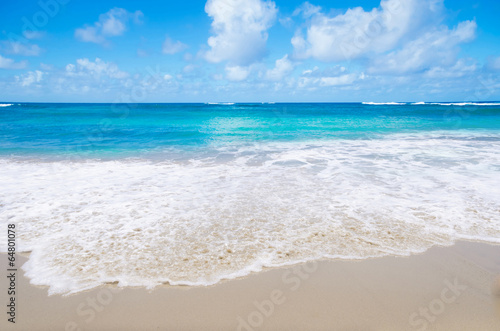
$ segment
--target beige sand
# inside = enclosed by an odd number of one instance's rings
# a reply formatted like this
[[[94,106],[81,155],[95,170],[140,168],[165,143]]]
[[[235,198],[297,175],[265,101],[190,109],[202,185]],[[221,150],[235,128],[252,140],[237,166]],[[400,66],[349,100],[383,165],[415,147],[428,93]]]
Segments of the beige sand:
[[[229,281],[207,288],[163,287],[150,291],[139,288],[118,289],[108,286],[66,297],[47,295],[47,289],[32,286],[26,278],[18,277],[17,314],[15,326],[7,322],[7,279],[3,276],[0,285],[1,300],[4,311],[0,323],[0,330],[270,330],[500,330],[500,246],[466,242],[461,242],[452,247],[436,247],[423,254],[409,257],[389,257],[359,261],[325,261],[300,265],[293,268],[273,269],[241,279]],[[6,270],[6,255],[0,255],[2,270]],[[25,262],[25,258],[19,257],[19,262]]]

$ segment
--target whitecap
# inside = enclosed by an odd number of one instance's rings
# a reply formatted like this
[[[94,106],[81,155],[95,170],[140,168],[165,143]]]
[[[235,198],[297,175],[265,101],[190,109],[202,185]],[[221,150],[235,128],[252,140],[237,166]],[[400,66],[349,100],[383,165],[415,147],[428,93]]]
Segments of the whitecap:
[[[386,103],[382,102],[380,103],[372,102],[362,102],[362,104],[369,105],[404,105],[407,103],[390,102],[384,102]]]
[[[464,102],[460,103],[431,103],[432,105],[451,106],[500,106],[500,103],[489,103],[483,102],[485,103],[469,102]]]

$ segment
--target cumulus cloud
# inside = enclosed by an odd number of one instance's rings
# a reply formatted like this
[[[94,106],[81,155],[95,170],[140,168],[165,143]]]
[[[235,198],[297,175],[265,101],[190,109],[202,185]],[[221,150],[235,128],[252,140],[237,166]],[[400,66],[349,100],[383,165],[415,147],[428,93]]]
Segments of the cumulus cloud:
[[[405,44],[402,48],[374,58],[368,70],[369,73],[386,74],[398,74],[420,72],[430,69],[435,66],[453,66],[456,62],[456,56],[458,52],[458,45],[462,43],[472,41],[475,37],[475,33],[477,25],[475,21],[466,21],[460,23],[458,26],[451,30],[444,26],[426,33],[416,39]]]
[[[0,69],[22,69],[26,67],[26,63],[25,61],[19,62],[14,61],[13,59],[7,58],[4,57],[0,55]]]
[[[267,71],[266,74],[266,78],[270,80],[277,81],[281,80],[292,72],[294,68],[294,64],[289,59],[287,54],[283,58],[276,60],[274,68]]]
[[[99,21],[95,22],[92,26],[87,26],[75,30],[75,37],[81,41],[86,42],[91,42],[101,44],[105,44],[108,37],[113,37],[122,35],[126,31],[128,22],[131,20],[136,24],[140,24],[143,13],[139,11],[132,13],[122,8],[114,8],[99,16]]]
[[[302,31],[298,31],[291,41],[294,48],[294,55],[298,58],[313,58],[323,61],[337,61],[354,59],[372,53],[382,53],[390,50],[409,38],[418,34],[422,27],[435,25],[442,20],[443,0],[381,0],[380,7],[367,12],[360,7],[348,9],[345,13],[331,17],[321,12],[318,7],[309,5],[301,9],[305,16],[310,17],[305,37]]]
[[[41,82],[43,78],[44,74],[44,72],[37,70],[33,71],[29,71],[28,73],[17,76],[15,76],[15,79],[18,84],[23,87],[32,86],[30,85],[35,84]]]
[[[251,71],[249,67],[239,66],[226,66],[225,71],[226,69],[226,78],[231,81],[242,81],[246,79],[249,75]]]
[[[167,36],[163,44],[162,50],[163,54],[168,54],[170,55],[178,53],[186,49],[188,46],[179,41],[174,41],[170,38]]]
[[[266,44],[268,36],[267,30],[271,27],[276,17],[277,10],[274,2],[270,1],[254,0],[208,0],[205,7],[206,13],[213,19],[212,28],[214,35],[208,39],[208,43],[210,50],[206,52],[205,57],[208,61],[216,63],[224,61],[229,61],[230,65],[228,71],[232,71],[235,66],[247,66],[263,58],[266,52]]]
[[[472,41],[475,37],[477,26],[475,21],[462,21],[454,29],[444,25],[445,11],[443,0],[382,0],[379,7],[367,12],[360,7],[349,9],[344,14],[332,15],[324,14],[321,8],[306,3],[297,10],[295,15],[301,14],[307,20],[305,32],[299,29],[291,41],[294,48],[294,57],[298,59],[311,58],[326,62],[332,62],[362,58],[368,64],[367,73],[375,75],[397,75],[427,72],[427,77],[440,74],[445,69],[453,70],[453,75],[460,75],[460,69],[470,72],[471,66],[465,66],[456,61],[460,44]],[[322,82],[339,82],[339,80],[326,79]],[[349,81],[347,76],[344,81]]]
[[[128,77],[128,73],[120,70],[116,64],[104,61],[97,57],[94,62],[86,58],[82,59],[77,59],[76,64],[70,64],[66,65],[65,70],[67,76],[90,76],[97,79],[104,77],[118,79],[123,79]]]

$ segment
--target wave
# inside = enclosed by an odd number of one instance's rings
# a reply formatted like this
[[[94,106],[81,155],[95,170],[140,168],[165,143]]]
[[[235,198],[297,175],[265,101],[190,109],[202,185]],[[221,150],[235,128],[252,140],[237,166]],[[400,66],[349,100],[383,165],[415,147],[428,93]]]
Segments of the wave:
[[[0,107],[6,107],[11,106],[14,104],[0,104]]]
[[[500,106],[500,103],[485,103],[467,102],[464,102],[460,103],[428,103],[432,105],[451,106]]]
[[[33,251],[24,268],[32,284],[49,286],[49,293],[72,293],[98,286],[104,283],[118,281],[120,286],[155,286],[166,283],[174,285],[208,285],[258,271],[265,267],[288,265],[321,258],[365,259],[373,256],[404,255],[423,251],[434,245],[450,245],[458,239],[480,240],[500,243],[500,220],[498,216],[500,187],[488,184],[497,179],[500,160],[500,141],[475,141],[418,138],[398,139],[354,141],[331,141],[313,145],[306,143],[269,143],[238,147],[220,147],[216,154],[183,161],[124,160],[120,161],[46,162],[0,159],[2,189],[0,194],[3,216],[0,223],[16,223],[22,230],[18,238],[18,251]],[[6,231],[0,231],[0,242],[6,242]]]
[[[209,102],[205,104],[212,105],[233,105],[236,103],[228,102]]]
[[[390,102],[381,103],[371,102],[362,102],[362,104],[369,105],[404,105],[407,103]]]
[[[492,102],[491,103],[487,102],[467,102],[455,103],[451,102],[447,103],[429,102],[422,102],[424,101],[420,102],[411,103],[411,105],[430,105],[451,106],[500,106],[500,103]],[[362,104],[367,105],[406,105],[406,103],[390,102],[381,103],[373,102],[362,102]]]

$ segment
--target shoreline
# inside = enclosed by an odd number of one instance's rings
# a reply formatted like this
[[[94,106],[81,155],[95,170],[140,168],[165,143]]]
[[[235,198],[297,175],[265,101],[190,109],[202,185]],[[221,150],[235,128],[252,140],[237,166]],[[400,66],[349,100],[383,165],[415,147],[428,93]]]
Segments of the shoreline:
[[[110,284],[66,296],[56,295],[48,296],[47,288],[30,285],[21,268],[18,268],[16,301],[17,305],[16,324],[8,323],[6,313],[0,323],[1,330],[154,330],[158,329],[249,330],[343,330],[347,329],[394,330],[464,330],[469,329],[500,330],[500,245],[464,241],[460,241],[449,247],[435,246],[423,253],[400,257],[389,256],[362,260],[320,260],[287,267],[271,268],[236,279],[223,281],[211,286],[179,286],[163,285],[150,290],[138,287],[119,288]],[[1,284],[2,302],[7,302],[7,278],[3,276]],[[18,253],[18,266],[28,260]],[[3,270],[7,269],[5,255],[1,253]]]
[[[48,296],[54,296],[67,297],[87,292],[104,287],[110,287],[118,289],[124,289],[128,288],[135,289],[141,289],[150,292],[154,291],[159,288],[208,288],[217,286],[224,283],[243,279],[271,271],[276,270],[284,270],[289,269],[306,264],[317,263],[350,262],[362,262],[368,260],[374,260],[388,258],[409,258],[413,256],[425,255],[429,250],[453,248],[455,245],[465,243],[490,246],[496,246],[500,249],[500,243],[484,240],[460,239],[450,244],[443,244],[437,243],[424,250],[418,251],[411,251],[406,254],[396,254],[378,255],[362,257],[320,257],[316,259],[296,261],[274,266],[263,265],[259,271],[252,270],[245,274],[232,277],[224,277],[214,283],[204,284],[171,284],[168,282],[160,283],[150,288],[145,285],[136,285],[118,286],[118,281],[101,283],[103,284],[87,289],[83,289],[76,292],[62,293],[53,293]],[[28,261],[33,251],[16,251],[16,262],[20,256],[22,261],[21,266]],[[36,288],[48,290],[50,285],[35,285],[30,283],[30,278],[24,275],[25,271],[21,268],[17,268],[23,272],[23,277],[27,279],[31,286]],[[0,260],[8,253],[0,252]],[[0,261],[0,266],[3,264]]]

